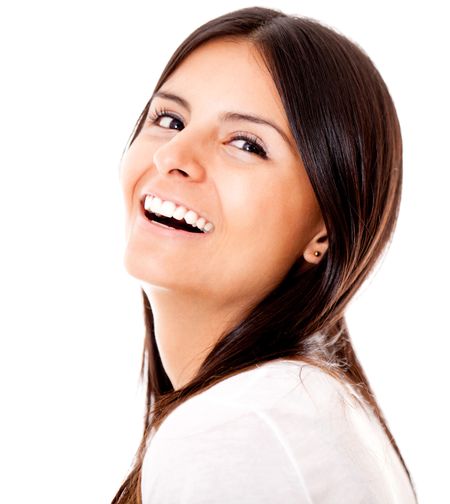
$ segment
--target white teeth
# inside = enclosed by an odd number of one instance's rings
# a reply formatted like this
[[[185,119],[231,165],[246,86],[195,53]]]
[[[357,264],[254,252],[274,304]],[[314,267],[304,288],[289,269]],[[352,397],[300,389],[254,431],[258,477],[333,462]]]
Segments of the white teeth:
[[[185,221],[189,224],[193,224],[197,221],[198,217],[197,213],[191,210],[189,210],[185,215],[184,217]]]
[[[164,201],[161,206],[159,212],[163,215],[167,217],[172,217],[174,212],[176,208],[176,206],[173,202],[169,201]]]
[[[214,225],[201,216],[200,218],[195,211],[186,209],[184,206],[178,206],[173,202],[168,200],[162,201],[159,197],[148,195],[146,195],[144,202],[144,209],[157,215],[163,215],[167,217],[172,217],[178,220],[182,220],[184,218],[186,223],[196,227],[204,232],[210,232],[214,229]]]
[[[145,210],[150,211],[151,211],[151,206],[152,198],[148,196],[146,196],[144,202],[144,206]]]
[[[162,200],[160,198],[156,197],[153,197],[150,203],[150,211],[154,213],[159,213],[160,208],[162,204]]]
[[[173,217],[174,218],[178,220],[181,220],[184,216],[186,214],[187,210],[185,207],[181,206],[179,208],[178,206],[174,212]]]
[[[206,220],[202,217],[198,219],[195,224],[199,229],[203,230],[204,226],[206,222]]]

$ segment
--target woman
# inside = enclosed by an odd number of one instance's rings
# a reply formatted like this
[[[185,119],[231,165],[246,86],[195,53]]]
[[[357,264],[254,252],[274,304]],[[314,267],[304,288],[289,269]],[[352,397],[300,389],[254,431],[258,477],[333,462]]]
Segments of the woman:
[[[383,80],[366,54],[348,39],[313,20],[286,15],[276,10],[254,7],[225,14],[199,27],[174,52],[142,113],[122,160],[121,176],[127,219],[125,265],[128,272],[141,281],[147,330],[141,372],[147,380],[147,407],[144,432],[133,468],[112,503],[395,503],[416,502],[408,471],[353,350],[344,319],[344,309],[375,264],[393,232],[399,207],[402,175],[401,134],[395,108]]]

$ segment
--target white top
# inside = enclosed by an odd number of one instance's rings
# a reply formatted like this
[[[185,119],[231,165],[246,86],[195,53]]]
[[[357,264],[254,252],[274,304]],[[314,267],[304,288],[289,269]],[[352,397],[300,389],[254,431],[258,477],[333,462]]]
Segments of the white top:
[[[184,402],[169,414],[151,439],[143,462],[141,488],[143,504],[348,504],[412,504],[416,502],[406,473],[380,424],[372,412],[358,402],[351,386],[343,384],[320,369],[297,361],[284,359],[265,363],[228,378]]]

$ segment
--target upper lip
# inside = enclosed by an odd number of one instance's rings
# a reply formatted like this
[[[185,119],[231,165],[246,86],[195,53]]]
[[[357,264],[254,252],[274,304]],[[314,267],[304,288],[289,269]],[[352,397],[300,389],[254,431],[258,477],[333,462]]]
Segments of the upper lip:
[[[194,207],[189,204],[185,203],[178,199],[173,197],[165,196],[160,193],[153,190],[144,191],[141,197],[141,202],[143,206],[147,195],[155,196],[159,197],[163,202],[168,200],[174,202],[178,206],[183,206],[189,210],[195,211],[199,217],[204,217],[207,221],[211,221],[207,217],[205,213],[201,211],[197,211]]]

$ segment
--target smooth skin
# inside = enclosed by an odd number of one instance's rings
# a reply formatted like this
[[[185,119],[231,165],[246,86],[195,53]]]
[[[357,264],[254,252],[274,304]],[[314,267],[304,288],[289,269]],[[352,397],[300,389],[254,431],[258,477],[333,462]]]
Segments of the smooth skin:
[[[153,96],[148,117],[158,109],[165,109],[168,116],[147,120],[142,130],[122,158],[120,173],[126,212],[126,245],[124,264],[129,274],[138,279],[152,306],[156,340],[164,368],[175,389],[179,389],[194,377],[201,363],[218,339],[241,320],[245,314],[281,281],[295,261],[302,261],[302,268],[312,267],[320,261],[327,247],[326,230],[317,201],[291,134],[288,121],[274,83],[258,52],[249,41],[226,38],[207,42],[189,55],[162,86],[160,90],[180,97],[187,102],[189,109],[173,99]],[[162,236],[138,225],[140,200],[144,193],[158,193],[182,202],[210,220],[216,226],[213,232],[189,240]],[[275,123],[287,139],[271,126],[238,119],[221,120],[224,111],[255,115]],[[267,160],[258,155],[259,147],[235,137],[241,132],[256,138],[267,154]]]

